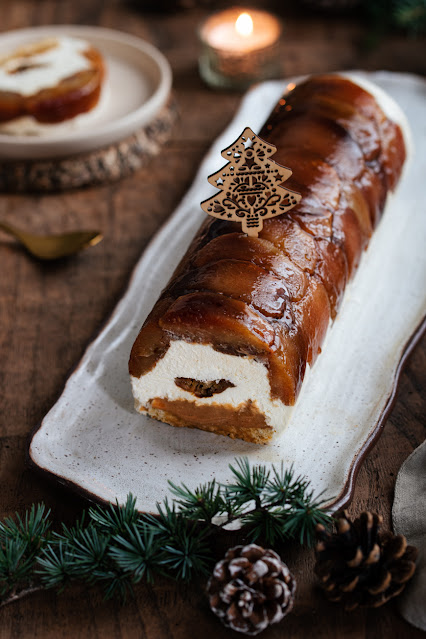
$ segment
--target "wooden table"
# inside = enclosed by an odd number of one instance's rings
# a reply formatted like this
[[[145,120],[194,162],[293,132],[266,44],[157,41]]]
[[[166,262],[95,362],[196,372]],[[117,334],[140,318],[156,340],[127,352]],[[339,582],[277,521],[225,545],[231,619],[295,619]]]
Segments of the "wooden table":
[[[106,239],[98,246],[73,259],[55,264],[42,264],[30,259],[15,243],[2,234],[0,241],[0,517],[25,509],[35,501],[43,500],[57,517],[71,522],[87,502],[26,468],[25,457],[29,433],[57,399],[71,367],[80,359],[87,344],[119,300],[133,267],[150,238],[171,213],[190,184],[199,163],[210,144],[232,117],[240,101],[240,94],[214,92],[203,85],[196,70],[198,45],[195,30],[205,12],[196,10],[168,15],[146,15],[112,0],[57,0],[3,0],[1,30],[54,23],[97,24],[126,31],[145,38],[161,49],[171,62],[181,118],[170,143],[150,166],[118,184],[60,195],[38,196],[0,195],[0,218],[39,232],[59,231],[87,227],[102,228]],[[200,586],[181,587],[165,580],[152,586],[138,586],[136,598],[122,607],[116,602],[105,604],[99,591],[75,587],[60,595],[52,591],[38,593],[0,610],[0,638],[86,639],[109,638],[185,639],[191,632],[197,637],[236,637],[233,633],[222,628],[210,612]],[[286,16],[286,35],[281,68],[286,75],[346,68],[386,69],[424,74],[426,70],[425,42],[394,35],[383,40],[374,50],[366,51],[361,45],[365,32],[362,25],[349,18],[328,18],[307,14]],[[350,511],[355,514],[366,508],[382,513],[389,527],[395,477],[401,464],[424,437],[426,346],[425,338],[415,350],[402,375],[396,404],[380,439],[362,465]],[[328,604],[314,587],[312,552],[290,548],[286,559],[297,576],[299,585],[296,608],[284,623],[265,632],[263,637],[338,637],[411,638],[424,636],[401,619],[393,602],[381,609],[346,614],[337,606]]]

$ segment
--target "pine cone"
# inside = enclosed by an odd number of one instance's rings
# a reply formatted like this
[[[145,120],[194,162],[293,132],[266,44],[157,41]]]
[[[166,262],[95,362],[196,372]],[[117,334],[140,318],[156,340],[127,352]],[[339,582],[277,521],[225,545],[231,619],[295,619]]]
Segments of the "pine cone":
[[[246,546],[237,546],[227,551],[224,559],[217,563],[207,586],[211,609],[221,619],[225,626],[249,635],[256,635],[269,625],[280,621],[293,607],[296,582],[286,565],[274,551],[251,544]]]
[[[329,600],[342,602],[346,610],[352,610],[358,607],[378,607],[400,593],[414,573],[417,549],[408,545],[404,536],[385,532],[379,534],[378,530],[383,521],[381,516],[364,511],[353,523],[349,520],[346,511],[338,514],[337,533],[328,533],[321,524],[317,526],[316,564],[315,572]]]

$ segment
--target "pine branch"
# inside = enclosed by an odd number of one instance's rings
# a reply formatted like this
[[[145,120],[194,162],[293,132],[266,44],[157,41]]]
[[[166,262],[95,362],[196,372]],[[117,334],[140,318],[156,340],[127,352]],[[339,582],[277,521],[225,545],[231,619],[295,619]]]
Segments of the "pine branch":
[[[157,575],[165,575],[179,581],[185,581],[208,574],[213,564],[210,539],[214,531],[225,527],[238,520],[248,538],[273,546],[292,538],[309,545],[313,542],[315,527],[319,522],[326,527],[332,519],[324,509],[324,502],[314,496],[306,479],[295,475],[293,467],[267,470],[264,465],[251,467],[247,458],[241,458],[231,468],[233,483],[222,485],[213,480],[194,489],[168,482],[174,499],[158,504],[156,515],[140,514],[136,508],[136,499],[130,494],[124,504],[90,508],[71,528],[62,524],[60,532],[52,532],[50,514],[43,505],[34,506],[23,516],[7,517],[0,525],[0,605],[12,602],[40,588],[56,588],[60,590],[73,581],[102,586],[106,599],[116,594],[123,599],[132,591],[132,585],[144,579],[152,583]]]
[[[262,494],[269,479],[269,471],[266,471],[266,467],[262,465],[255,466],[251,469],[248,459],[246,457],[236,460],[237,467],[229,466],[236,480],[235,484],[227,485],[227,492],[228,498],[234,502],[236,506],[241,506],[252,500],[255,502],[256,508],[260,508],[262,504],[261,499]]]
[[[171,507],[166,499],[163,505],[157,504],[158,516],[145,515],[143,519],[150,527],[167,553],[163,561],[164,566],[170,570],[173,578],[186,581],[196,574],[201,575],[206,574],[207,567],[212,561],[211,553],[207,544],[207,539],[211,532],[210,526],[202,528],[194,521],[192,517],[186,518],[184,513],[177,512],[175,502]]]
[[[366,21],[370,24],[373,29],[372,35],[374,38],[385,33],[392,28],[397,28],[402,29],[412,34],[417,35],[426,33],[426,0],[376,0],[372,3],[371,0],[364,0],[363,5]]]
[[[138,521],[138,512],[135,507],[136,502],[136,498],[131,495],[129,495],[124,506],[119,507],[118,500],[115,507],[111,504],[105,508],[97,507],[89,509],[89,515],[92,520],[102,532],[109,534],[119,534],[123,529],[126,524],[130,526],[130,525]]]
[[[395,24],[403,28],[411,30],[414,34],[426,32],[426,0],[399,0],[395,5],[393,16]]]
[[[185,484],[178,486],[169,480],[169,486],[172,493],[176,498],[174,501],[179,508],[181,513],[189,519],[202,520],[211,523],[213,518],[227,511],[226,503],[221,492],[221,487],[214,481],[202,485],[192,492]]]
[[[158,537],[156,538],[154,530],[146,526],[139,526],[134,523],[130,526],[125,524],[126,531],[126,535],[117,535],[113,538],[114,544],[109,551],[109,555],[123,571],[124,573],[132,576],[133,583],[138,583],[144,576],[149,583],[154,582],[154,575],[162,572],[161,567],[166,559],[166,554]]]
[[[14,519],[9,517],[0,523],[0,606],[3,600],[13,600],[20,597],[22,592],[26,593],[33,590],[37,581],[34,572],[38,556],[47,544],[49,537],[49,528],[51,523],[48,519],[51,511],[47,511],[42,503],[37,506],[33,505],[22,519],[17,513]]]

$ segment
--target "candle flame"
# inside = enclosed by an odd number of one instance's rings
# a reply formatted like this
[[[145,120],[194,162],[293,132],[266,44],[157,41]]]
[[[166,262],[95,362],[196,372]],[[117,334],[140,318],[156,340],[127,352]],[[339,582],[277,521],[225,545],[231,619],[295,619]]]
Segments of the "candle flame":
[[[253,31],[253,21],[251,16],[247,13],[240,14],[235,23],[235,28],[238,34],[246,37],[251,35]]]

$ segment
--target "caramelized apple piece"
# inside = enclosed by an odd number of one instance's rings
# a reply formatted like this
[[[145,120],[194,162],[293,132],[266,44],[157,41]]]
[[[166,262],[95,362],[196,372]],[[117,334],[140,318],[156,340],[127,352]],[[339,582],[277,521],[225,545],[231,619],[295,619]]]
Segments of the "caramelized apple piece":
[[[277,335],[275,349],[269,353],[267,363],[269,374],[269,378],[271,389],[271,395],[273,399],[279,398],[286,405],[294,405],[303,381],[306,369],[306,362],[307,344],[297,330],[289,331],[287,327],[276,322],[275,328]]]
[[[168,348],[170,341],[169,337],[159,325],[159,321],[174,300],[168,296],[164,298],[160,298],[145,321],[133,346],[131,352],[129,364],[129,368],[130,374],[139,377],[153,368],[158,360],[164,355]]]
[[[355,182],[364,196],[369,208],[372,227],[374,229],[377,225],[381,217],[386,201],[387,192],[386,183],[387,179],[384,173],[381,172],[377,164],[374,162],[372,166],[367,166],[361,176]]]
[[[263,239],[247,236],[241,233],[230,233],[213,239],[198,252],[193,259],[192,264],[197,268],[231,257],[238,260],[255,264],[272,273],[284,280],[287,295],[291,301],[299,300],[303,295],[307,286],[306,276],[302,270],[294,264],[276,247],[271,243]]]
[[[300,226],[302,230],[316,237],[321,237],[329,240],[333,234],[333,214],[330,210],[321,208],[316,209],[313,211],[309,207],[305,207],[303,201],[299,206],[287,213],[288,217],[296,222]]]
[[[319,257],[315,273],[319,277],[327,292],[330,304],[330,310],[332,319],[334,319],[340,306],[343,296],[347,280],[348,272],[347,258],[342,248],[333,242],[322,239],[317,239],[317,248]]]
[[[359,222],[354,211],[351,208],[347,207],[338,210],[334,216],[333,229],[333,241],[337,244],[342,247],[347,259],[348,269],[348,279],[351,278],[359,263],[360,256],[368,241],[366,237],[362,232],[360,228]]]
[[[371,161],[377,158],[380,154],[382,145],[377,122],[374,119],[368,118],[356,109],[351,103],[326,96],[320,93],[313,93],[310,98],[302,101],[297,99],[296,95],[290,95],[286,101],[286,108],[291,107],[292,114],[311,112],[334,121],[346,130],[351,137],[360,147],[366,161]]]
[[[209,218],[207,221],[200,240],[200,246],[203,246],[209,242],[224,235],[241,233],[241,223],[214,218]]]
[[[266,315],[276,318],[282,318],[288,301],[287,292],[283,281],[257,265],[232,259],[227,259],[206,265],[194,271],[190,271],[187,275],[177,282],[176,287],[180,294],[185,291],[194,290],[206,290],[219,293],[234,299],[240,300]]]
[[[26,114],[25,100],[21,94],[10,92],[0,91],[0,122],[6,122],[22,116]]]
[[[296,329],[300,336],[301,342],[306,353],[306,361],[310,364],[314,363],[318,354],[321,352],[321,346],[328,328],[330,319],[330,306],[328,296],[324,285],[313,277],[310,279],[308,289],[306,294],[301,301],[294,304],[293,309]]]
[[[95,106],[99,99],[101,87],[100,71],[96,69],[92,69],[78,73],[64,80],[55,87],[50,89],[45,89],[28,98],[27,103],[27,113],[32,116],[38,121],[44,123],[58,123],[76,116],[78,114],[88,111]]]
[[[387,119],[382,123],[381,131],[383,142],[383,151],[381,159],[384,165],[387,181],[388,188],[392,190],[394,189],[400,177],[406,156],[405,146],[402,132],[399,126],[393,122]]]
[[[286,144],[278,149],[274,156],[274,161],[291,168],[293,174],[285,183],[285,187],[301,193],[303,197],[303,201],[306,206],[310,206],[310,198],[314,198],[313,202],[313,206],[320,205],[327,208],[333,209],[337,206],[340,195],[340,181],[337,173],[335,169],[309,150],[305,150],[296,148],[289,148]]]
[[[266,353],[275,340],[275,334],[272,325],[258,313],[248,307],[245,303],[218,294],[207,292],[197,292],[182,296],[175,300],[159,321],[160,326],[169,333],[172,338],[179,338],[189,341],[213,344],[216,349],[221,351],[242,354],[259,354]]]
[[[402,132],[399,126],[386,117],[373,95],[347,79],[331,75],[324,75],[312,78],[298,86],[288,97],[290,102],[303,104],[315,95],[317,100],[321,95],[329,100],[335,100],[349,105],[366,119],[374,122],[379,134],[381,145],[380,161],[384,164],[388,180],[387,187],[393,189],[399,178],[405,158],[405,147]],[[275,128],[274,123],[280,118],[277,107],[271,121],[272,127],[267,129],[269,133]]]
[[[308,81],[300,84],[288,95],[291,100],[302,104],[311,99],[313,95],[318,96],[323,96],[327,99],[345,103],[349,105],[366,118],[374,120],[378,126],[385,120],[385,116],[373,96],[361,87],[355,84],[349,79],[333,75],[319,75],[309,79]]]
[[[271,242],[285,253],[291,260],[295,264],[308,273],[314,273],[317,258],[315,242],[312,236],[302,230],[296,222],[283,215],[278,217],[265,220],[263,229],[260,234],[260,237]]]
[[[357,112],[353,106],[342,102],[330,100],[322,100],[319,110],[319,113],[323,116],[333,119],[348,132],[351,137],[360,147],[366,161],[372,161],[380,155],[382,147],[381,140],[377,124],[374,120],[368,118],[359,112]]]
[[[213,397],[215,395],[220,394],[229,388],[235,387],[235,384],[225,379],[216,379],[207,381],[203,380],[203,381],[192,378],[182,377],[176,377],[174,382],[177,386],[199,398]]]
[[[363,154],[359,146],[339,124],[327,118],[310,113],[293,115],[289,112],[288,117],[282,119],[273,130],[274,136],[268,135],[266,139],[271,138],[271,143],[278,138],[282,139],[282,146],[286,148],[295,148],[306,150],[316,155],[328,164],[335,168],[340,178],[346,180],[353,180],[361,174],[365,165]]]
[[[341,204],[342,207],[347,206],[353,210],[358,220],[361,232],[367,241],[371,236],[373,228],[372,224],[370,211],[366,201],[362,193],[355,183],[346,184],[343,190],[343,196]]]

